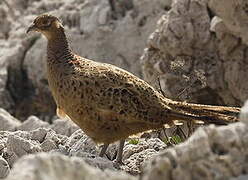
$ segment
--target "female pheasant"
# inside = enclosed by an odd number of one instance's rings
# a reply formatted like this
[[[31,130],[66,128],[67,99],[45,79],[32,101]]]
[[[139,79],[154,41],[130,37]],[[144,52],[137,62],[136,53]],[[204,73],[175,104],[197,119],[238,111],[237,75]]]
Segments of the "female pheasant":
[[[118,140],[121,140],[116,162],[121,162],[124,139],[133,134],[152,129],[157,129],[163,127],[164,125],[171,126],[179,120],[190,121],[202,121],[206,123],[225,124],[232,122],[238,121],[239,108],[231,107],[190,104],[183,102],[177,102],[164,97],[149,84],[130,73],[113,65],[97,62],[78,56],[72,52],[68,43],[62,23],[57,17],[46,14],[36,17],[31,25],[26,32],[37,31],[43,34],[48,39],[47,52],[47,75],[50,88],[58,108],[57,111],[60,116],[68,116],[90,137],[97,143],[105,143],[100,155],[103,156],[109,144]]]

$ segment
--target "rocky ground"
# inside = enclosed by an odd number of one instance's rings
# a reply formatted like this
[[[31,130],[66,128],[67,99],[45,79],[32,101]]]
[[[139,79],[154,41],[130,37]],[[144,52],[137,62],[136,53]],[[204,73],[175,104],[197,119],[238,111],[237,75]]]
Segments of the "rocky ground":
[[[5,131],[0,131],[0,178],[4,178],[7,180],[15,180],[20,179],[31,180],[44,179],[48,180],[65,179],[111,179],[115,180],[128,179],[156,180],[169,179],[173,180],[190,179],[228,179],[232,177],[235,179],[246,179],[248,176],[248,107],[248,101],[242,109],[241,122],[225,126],[217,127],[213,125],[206,127],[200,127],[196,131],[187,141],[176,146],[168,148],[165,143],[158,138],[141,138],[137,141],[127,140],[125,144],[123,159],[123,165],[117,165],[113,161],[117,153],[117,147],[114,143],[108,150],[107,155],[103,158],[98,157],[100,148],[89,138],[73,123],[67,119],[57,119],[51,125],[34,116],[32,116],[22,123],[14,118],[3,109],[0,110],[0,117],[1,127],[5,127]]]
[[[248,5],[245,0],[141,0],[127,0],[123,1],[105,0],[6,0],[0,2],[0,158],[0,178],[9,180],[20,179],[30,180],[47,179],[116,179],[138,179],[146,180],[153,179],[224,179],[247,179],[248,159],[248,140],[247,106],[243,109],[242,122],[221,127],[212,126],[199,128],[187,141],[174,147],[168,147],[169,143],[164,141],[160,132],[142,134],[138,137],[132,137],[126,141],[124,151],[124,165],[118,167],[112,161],[116,155],[116,144],[111,145],[106,157],[102,158],[98,157],[100,146],[91,141],[74,123],[67,119],[58,119],[55,115],[55,106],[49,90],[46,78],[45,59],[46,43],[44,38],[38,34],[26,35],[25,31],[36,15],[47,12],[55,14],[61,18],[66,28],[73,49],[80,55],[100,61],[114,64],[130,71],[146,80],[156,87],[161,88],[166,96],[177,99],[208,104],[216,104],[242,106],[248,97],[247,73],[248,69],[247,51],[248,41],[247,37]]]

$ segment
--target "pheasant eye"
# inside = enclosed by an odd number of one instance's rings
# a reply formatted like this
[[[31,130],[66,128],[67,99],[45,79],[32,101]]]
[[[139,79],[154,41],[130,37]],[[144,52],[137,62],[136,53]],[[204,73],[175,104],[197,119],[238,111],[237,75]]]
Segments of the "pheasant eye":
[[[50,25],[50,21],[48,20],[43,20],[42,23],[43,26],[49,26]]]

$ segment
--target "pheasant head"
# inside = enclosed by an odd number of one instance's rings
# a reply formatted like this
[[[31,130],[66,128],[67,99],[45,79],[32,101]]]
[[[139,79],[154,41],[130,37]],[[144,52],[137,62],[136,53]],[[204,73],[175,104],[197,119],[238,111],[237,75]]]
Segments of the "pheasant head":
[[[64,29],[64,28],[60,20],[56,17],[52,15],[47,14],[43,14],[34,19],[33,23],[30,25],[27,31],[27,33],[32,31],[36,31],[41,33],[49,40],[50,40],[59,32],[63,31]]]

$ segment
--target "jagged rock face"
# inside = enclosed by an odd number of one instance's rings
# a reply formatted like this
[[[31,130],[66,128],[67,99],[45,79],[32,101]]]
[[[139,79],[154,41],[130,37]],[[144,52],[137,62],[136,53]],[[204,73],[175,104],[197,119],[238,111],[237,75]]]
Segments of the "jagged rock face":
[[[148,42],[148,46],[145,50],[141,59],[143,66],[144,79],[155,85],[158,77],[160,78],[161,87],[167,96],[174,98],[207,104],[223,104],[240,106],[248,97],[247,89],[248,85],[247,76],[248,63],[247,58],[247,25],[246,23],[248,16],[246,12],[247,4],[246,0],[240,1],[230,0],[226,1],[210,0],[176,0],[172,5],[171,10],[160,18],[155,31],[151,34]]]
[[[25,31],[36,15],[43,13],[52,13],[60,17],[67,30],[68,37],[74,51],[79,55],[99,61],[114,64],[130,71],[141,77],[141,70],[139,60],[145,46],[148,36],[152,32],[157,21],[161,15],[165,13],[170,6],[171,1],[156,0],[154,1],[146,0],[142,1],[136,0],[118,1],[108,0],[88,0],[82,1],[78,0],[60,1],[59,0],[53,1],[46,0],[38,1],[25,1],[9,0],[0,3],[0,21],[4,27],[0,32],[0,46],[3,50],[0,54],[0,63],[5,65],[1,66],[0,83],[0,101],[3,102],[0,106],[6,109],[19,118],[24,119],[32,114],[45,118],[53,116],[55,109],[55,105],[50,94],[47,83],[46,74],[46,40],[38,34],[26,35]]]

